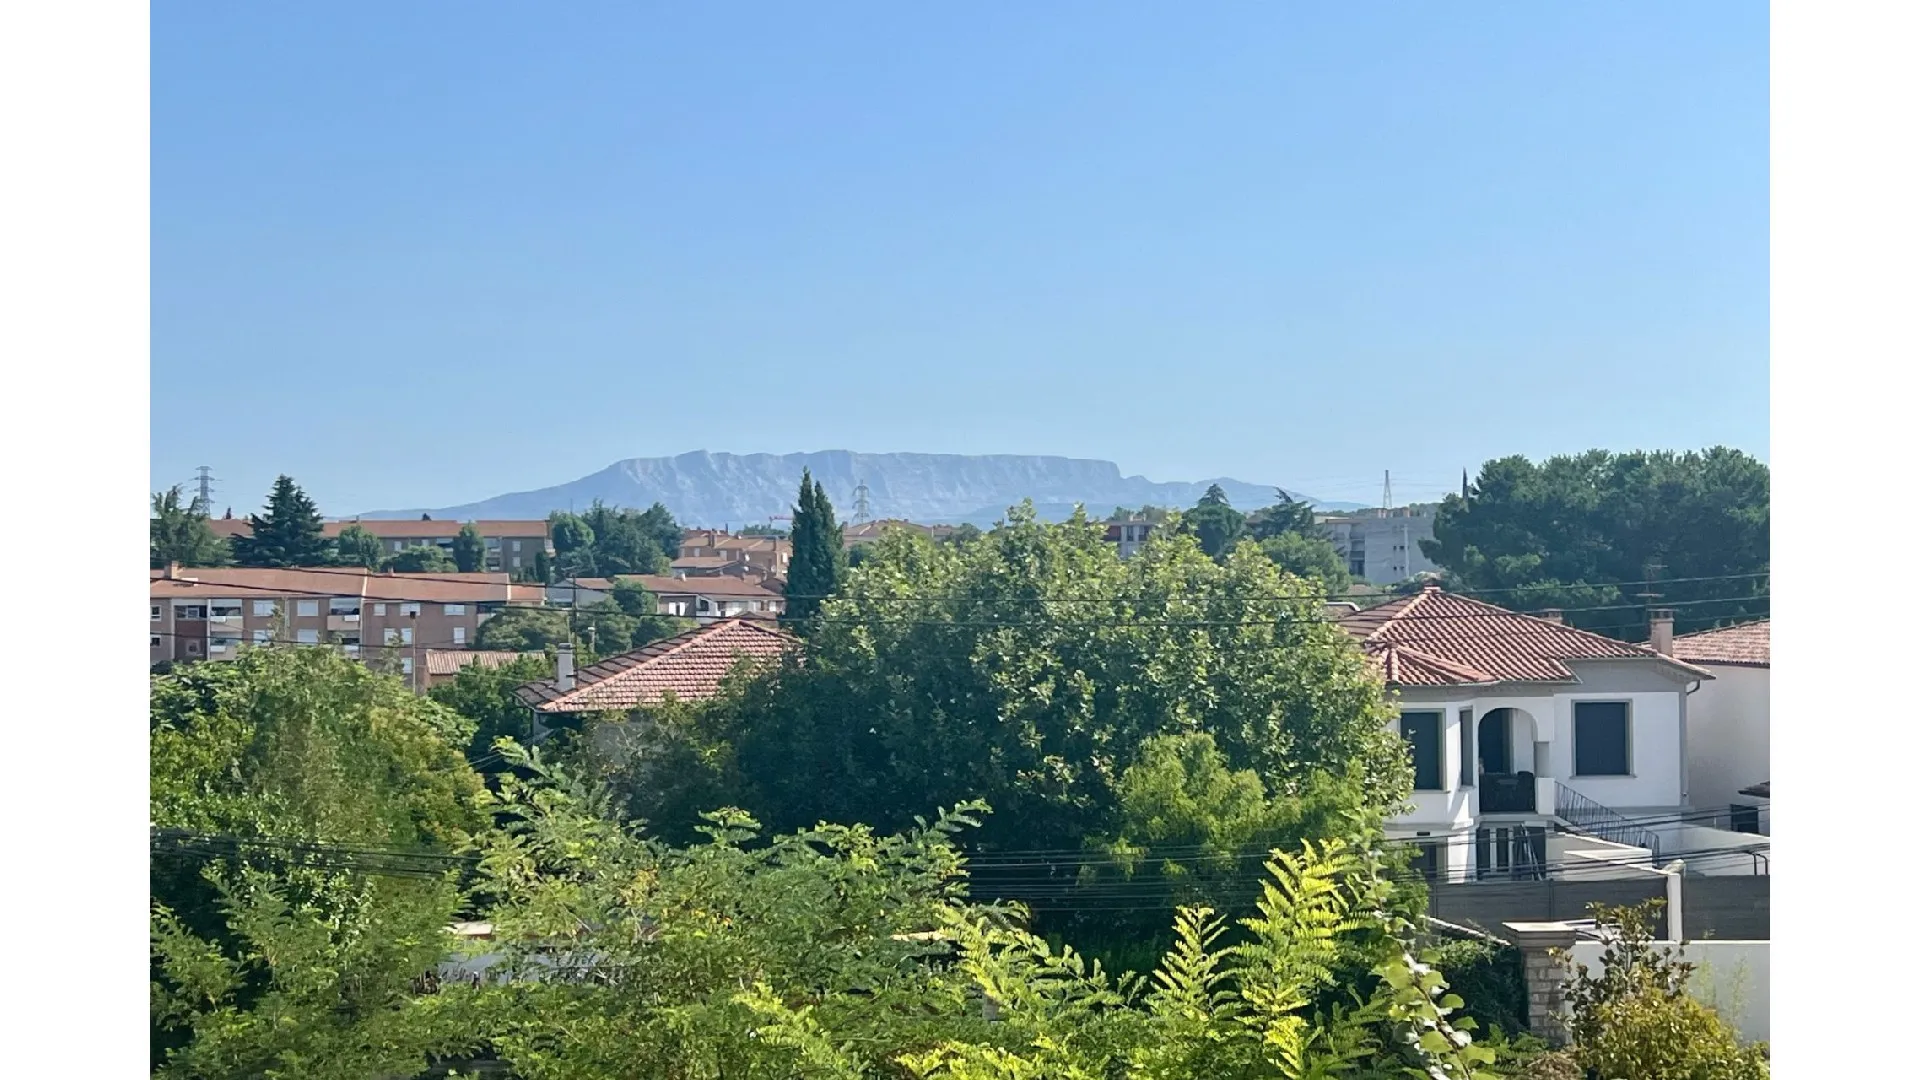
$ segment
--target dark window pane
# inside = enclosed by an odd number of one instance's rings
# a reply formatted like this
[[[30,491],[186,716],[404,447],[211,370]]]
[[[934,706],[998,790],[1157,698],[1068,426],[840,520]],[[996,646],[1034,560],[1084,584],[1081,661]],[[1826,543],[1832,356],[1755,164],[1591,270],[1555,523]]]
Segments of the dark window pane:
[[[1461,710],[1460,721],[1460,787],[1473,787],[1476,780],[1475,774],[1474,729],[1472,709],[1466,708]]]
[[[1442,756],[1441,731],[1441,712],[1410,712],[1401,714],[1400,722],[1401,732],[1411,749],[1414,769],[1414,789],[1419,790],[1443,790],[1441,766]]]
[[[1574,708],[1575,774],[1581,776],[1618,776],[1631,774],[1627,706],[1626,702],[1576,702]]]

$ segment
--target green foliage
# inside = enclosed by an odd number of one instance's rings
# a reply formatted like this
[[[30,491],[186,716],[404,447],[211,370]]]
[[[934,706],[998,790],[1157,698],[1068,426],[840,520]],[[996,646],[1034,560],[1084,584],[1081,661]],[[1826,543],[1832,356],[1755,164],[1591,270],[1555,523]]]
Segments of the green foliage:
[[[385,551],[379,538],[359,524],[351,524],[344,527],[334,539],[332,560],[336,565],[363,567],[370,570],[378,570],[385,565]]]
[[[940,541],[949,545],[964,545],[979,539],[984,534],[982,530],[970,523],[960,523]]]
[[[157,1075],[187,1078],[411,1076],[431,1054],[456,1050],[470,1037],[411,989],[452,944],[443,931],[461,905],[454,882],[431,872],[402,876],[372,874],[317,857],[320,850],[451,852],[486,825],[487,791],[460,753],[473,731],[468,721],[327,650],[249,650],[230,663],[190,665],[151,682],[150,819],[156,828],[233,838],[232,845],[157,845],[152,866],[152,1015]]]
[[[492,760],[496,739],[507,738],[522,743],[529,742],[533,734],[531,711],[513,693],[524,683],[553,677],[554,660],[545,654],[531,654],[494,668],[475,663],[462,668],[452,680],[433,687],[428,692],[429,697],[472,723],[474,730],[464,753],[469,761]],[[482,768],[481,772],[498,772],[498,768]]]
[[[182,505],[182,488],[177,485],[166,491],[153,494],[151,502],[150,535],[150,565],[157,570],[175,562],[184,567],[210,567],[227,565],[232,561],[228,544],[213,533],[204,516],[195,506]]]
[[[1265,541],[1289,534],[1314,535],[1316,531],[1315,517],[1311,504],[1294,499],[1282,489],[1275,489],[1276,500],[1275,505],[1257,510],[1246,516],[1247,533],[1257,541]]]
[[[1223,559],[1247,532],[1247,519],[1243,514],[1232,508],[1223,490],[1217,484],[1209,487],[1195,507],[1181,516],[1181,530],[1198,540],[1201,550],[1212,559]]]
[[[578,515],[555,511],[549,518],[549,535],[555,551],[554,571],[557,577],[592,576],[594,572],[592,552],[595,536],[590,526]]]
[[[1502,595],[1502,605],[1527,608],[1563,607],[1573,623],[1630,636],[1619,611],[1582,612],[1574,609],[1635,602],[1636,586],[1620,589],[1607,583],[1661,579],[1661,601],[1676,605],[1676,628],[1682,632],[1766,614],[1767,579],[1698,580],[1765,573],[1769,566],[1770,475],[1766,465],[1739,451],[1717,447],[1703,452],[1592,452],[1551,458],[1538,465],[1517,456],[1487,462],[1466,498],[1449,494],[1438,509],[1432,541],[1422,541],[1422,552],[1445,569],[1454,587],[1466,590],[1519,590]]]
[[[678,551],[681,529],[668,510],[659,502],[644,511],[610,507],[597,500],[584,515],[556,512],[549,517],[549,533],[555,552],[551,574],[558,578],[666,573]]]
[[[1661,902],[1651,901],[1634,909],[1596,906],[1595,917],[1606,939],[1598,975],[1579,964],[1564,994],[1572,1014],[1569,1026],[1576,1057],[1587,1069],[1603,1077],[1630,1076],[1640,1080],[1762,1080],[1770,1074],[1765,1044],[1741,1046],[1732,1027],[1708,1006],[1691,996],[1686,989],[1695,968],[1667,945],[1652,940],[1652,913]]]
[[[1291,574],[1320,581],[1324,595],[1333,598],[1346,595],[1351,582],[1347,563],[1330,540],[1315,533],[1286,532],[1261,541],[1260,550],[1278,567]]]
[[[406,547],[390,556],[384,563],[384,568],[399,573],[452,573],[458,570],[457,564],[445,549],[433,544],[419,544]]]
[[[266,514],[249,516],[251,535],[235,537],[232,544],[234,558],[243,567],[311,567],[325,565],[328,560],[328,545],[323,536],[323,522],[315,504],[289,476],[281,475],[276,480],[265,508]]]
[[[842,528],[836,523],[833,509],[823,489],[811,479],[810,471],[805,469],[793,517],[792,548],[786,591],[785,620],[798,632],[811,633],[817,618],[824,609],[825,599],[838,590],[847,570]]]
[[[902,827],[910,806],[984,797],[999,809],[981,840],[989,846],[1077,850],[1090,835],[1116,836],[1117,780],[1154,735],[1204,731],[1233,770],[1252,769],[1268,792],[1297,798],[1315,774],[1358,784],[1361,803],[1376,813],[1404,798],[1410,784],[1406,756],[1391,736],[1382,688],[1348,638],[1322,618],[1315,587],[1284,575],[1250,548],[1216,565],[1189,540],[1160,544],[1125,562],[1083,516],[1061,525],[1039,524],[1028,509],[1016,509],[1006,526],[966,546],[936,545],[902,531],[885,536],[825,610],[801,663],[791,663],[723,694],[703,709],[695,733],[711,759],[729,761],[739,780],[732,801],[784,830],[824,819]]]
[[[469,573],[485,570],[486,552],[485,541],[473,523],[469,522],[462,525],[452,543],[450,555],[458,571]]]
[[[622,580],[616,582],[609,599],[581,607],[573,622],[577,632],[586,636],[594,656],[605,656],[632,650],[653,641],[679,634],[698,625],[694,620],[657,614],[655,597],[637,582]]]
[[[1474,1018],[1480,1029],[1515,1035],[1527,1031],[1529,1002],[1525,979],[1523,957],[1517,948],[1501,943],[1469,938],[1445,942],[1435,948],[1435,962],[1452,988],[1465,1002],[1463,1013]]]
[[[573,622],[574,616],[566,609],[525,606],[508,606],[480,624],[474,645],[478,649],[530,652],[546,651],[561,643],[574,643],[576,638]]]

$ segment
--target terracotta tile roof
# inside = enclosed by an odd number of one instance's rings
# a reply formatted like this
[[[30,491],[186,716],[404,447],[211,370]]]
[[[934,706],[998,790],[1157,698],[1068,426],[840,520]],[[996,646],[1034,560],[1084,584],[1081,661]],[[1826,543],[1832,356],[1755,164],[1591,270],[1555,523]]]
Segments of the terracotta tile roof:
[[[636,581],[655,595],[730,597],[757,599],[777,599],[779,594],[748,580],[724,576],[679,578],[655,575],[631,575],[619,579]]]
[[[562,694],[553,679],[524,684],[516,693],[520,700],[543,714],[622,710],[660,702],[669,692],[681,701],[701,701],[717,692],[723,679],[739,662],[770,662],[798,645],[797,639],[769,624],[728,618],[588,666],[577,673],[575,689]]]
[[[1679,636],[1673,640],[1673,656],[1689,663],[1760,667],[1770,667],[1770,618],[1757,621]]]
[[[739,560],[729,556],[720,555],[716,556],[690,556],[677,558],[672,561],[671,566],[675,569],[717,569],[736,564]]]
[[[283,569],[227,567],[223,568],[182,568],[174,578],[167,578],[164,571],[150,571],[150,595],[155,598],[263,598],[271,596],[318,597],[358,597],[381,601],[416,601],[434,603],[541,603],[545,597],[542,585],[512,585],[509,574],[469,573],[385,574],[350,568],[303,568]]]
[[[501,667],[523,657],[543,655],[539,653],[491,650],[427,649],[426,654],[426,665],[428,676],[452,675],[469,666],[476,665],[491,668]]]
[[[322,524],[323,535],[329,538],[337,537],[347,526],[356,525],[382,539],[453,539],[467,522],[456,520],[363,519],[326,521]],[[520,538],[547,537],[548,523],[539,519],[517,520],[493,519],[471,522],[483,536]],[[252,534],[248,518],[209,519],[208,524],[216,536],[227,538]]]
[[[1563,661],[1586,659],[1648,659],[1680,666],[1708,678],[1708,674],[1658,654],[1654,650],[1431,588],[1340,619],[1339,624],[1355,637],[1392,685],[1469,685],[1502,682],[1573,682],[1577,676]]]

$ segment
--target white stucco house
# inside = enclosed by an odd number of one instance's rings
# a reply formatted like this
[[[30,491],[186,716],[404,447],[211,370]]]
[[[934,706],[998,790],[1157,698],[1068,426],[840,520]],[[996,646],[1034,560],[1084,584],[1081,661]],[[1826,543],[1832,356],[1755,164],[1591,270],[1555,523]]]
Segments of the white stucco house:
[[[1770,620],[1761,620],[1675,637],[1670,650],[1675,658],[1711,672],[1715,679],[1701,687],[1689,703],[1688,771],[1690,792],[1695,807],[1725,812],[1713,822],[1723,828],[1770,835],[1770,721]]]
[[[1659,849],[1658,824],[1679,817],[1691,804],[1688,777],[1691,693],[1715,677],[1707,670],[1661,652],[1567,626],[1555,616],[1519,613],[1431,587],[1339,620],[1378,667],[1398,701],[1398,729],[1409,745],[1416,774],[1412,810],[1390,821],[1390,836],[1423,842],[1427,871],[1444,880],[1544,876],[1558,871],[1549,855],[1549,836],[1573,831],[1638,848]]]

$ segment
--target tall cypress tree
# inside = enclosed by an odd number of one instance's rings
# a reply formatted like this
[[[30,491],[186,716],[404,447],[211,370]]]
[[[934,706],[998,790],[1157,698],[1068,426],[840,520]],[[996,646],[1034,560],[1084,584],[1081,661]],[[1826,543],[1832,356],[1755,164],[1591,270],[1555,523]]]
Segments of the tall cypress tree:
[[[835,591],[844,575],[846,567],[841,527],[835,521],[833,509],[822,487],[811,479],[810,471],[805,469],[792,522],[792,549],[787,582],[786,620],[796,629],[804,631],[819,614],[823,599]]]
[[[250,515],[251,536],[236,536],[233,542],[234,556],[240,565],[254,567],[298,567],[321,566],[328,564],[328,546],[323,535],[323,522],[315,504],[289,476],[281,475],[277,479],[268,499],[265,515]]]

